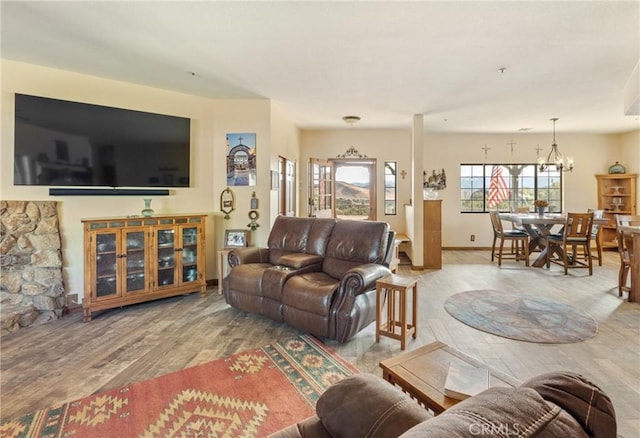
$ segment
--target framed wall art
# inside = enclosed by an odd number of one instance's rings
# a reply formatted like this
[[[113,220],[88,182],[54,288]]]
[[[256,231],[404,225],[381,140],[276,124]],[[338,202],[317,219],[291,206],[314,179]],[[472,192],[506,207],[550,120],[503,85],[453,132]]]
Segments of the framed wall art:
[[[241,229],[230,229],[225,231],[225,235],[224,244],[225,248],[231,248],[244,247],[248,246],[248,239],[249,231]]]
[[[226,136],[228,150],[226,172],[227,170],[227,186],[256,186],[257,180],[256,141],[256,133],[228,133]]]

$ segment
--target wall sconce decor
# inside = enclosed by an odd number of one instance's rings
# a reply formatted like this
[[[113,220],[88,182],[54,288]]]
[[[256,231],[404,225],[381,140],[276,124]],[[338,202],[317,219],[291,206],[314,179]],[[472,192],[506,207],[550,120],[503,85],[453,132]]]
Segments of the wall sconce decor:
[[[230,214],[235,208],[235,197],[232,191],[228,187],[224,190],[223,190],[220,196],[220,208],[223,213],[225,213],[224,219],[230,219]]]

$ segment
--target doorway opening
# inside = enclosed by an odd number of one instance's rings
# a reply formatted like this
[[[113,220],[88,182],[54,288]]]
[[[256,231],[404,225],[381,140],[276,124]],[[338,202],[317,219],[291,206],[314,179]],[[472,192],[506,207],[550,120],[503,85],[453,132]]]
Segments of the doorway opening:
[[[335,213],[334,217],[344,219],[376,220],[376,197],[375,193],[376,181],[376,164],[375,160],[365,159],[367,160],[358,159],[356,160],[333,160],[335,193]]]

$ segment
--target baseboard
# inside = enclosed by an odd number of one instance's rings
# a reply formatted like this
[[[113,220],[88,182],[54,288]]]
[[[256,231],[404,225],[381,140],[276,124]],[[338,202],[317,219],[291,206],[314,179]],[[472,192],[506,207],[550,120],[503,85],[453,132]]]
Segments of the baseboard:
[[[464,250],[470,251],[474,251],[478,250],[485,251],[490,251],[492,247],[484,247],[474,246],[472,247],[442,247],[442,250],[457,250],[466,251]]]

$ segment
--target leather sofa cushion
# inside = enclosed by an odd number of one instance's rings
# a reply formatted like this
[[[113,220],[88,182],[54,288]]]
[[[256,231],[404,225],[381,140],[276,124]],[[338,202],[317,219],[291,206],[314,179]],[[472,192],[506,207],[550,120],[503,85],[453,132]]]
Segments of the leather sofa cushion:
[[[507,436],[553,438],[562,437],[587,438],[588,436],[578,423],[569,413],[553,403],[547,402],[532,388],[512,388],[494,387],[461,402],[442,413],[410,429],[402,435],[402,438],[434,438],[462,436]]]
[[[225,279],[226,281],[225,287],[229,290],[240,290],[247,294],[259,296],[263,296],[262,286],[262,282],[264,271],[272,267],[272,265],[268,263],[251,263],[247,264],[242,264],[234,267],[232,273]]]
[[[316,264],[320,265],[323,260],[321,256],[312,254],[296,253],[290,253],[279,257],[277,264],[285,266],[292,268],[297,269]]]
[[[326,218],[317,219],[296,217],[278,216],[270,232],[268,239],[268,247],[270,251],[269,258],[269,262],[275,265],[281,264],[294,267],[301,267],[287,264],[281,260],[282,257],[293,254],[309,254],[317,256],[321,259],[325,254],[328,241],[337,220]]]
[[[339,285],[339,281],[321,272],[311,272],[290,277],[285,283],[282,294],[282,303],[287,306],[302,310],[319,315],[327,316],[329,313],[334,294]]]
[[[332,438],[328,431],[324,427],[317,416],[314,416],[272,434],[267,437],[269,438]]]
[[[270,250],[270,262],[275,265],[279,264],[278,258],[287,253],[305,253],[308,240],[313,221],[305,218],[278,216],[275,221],[268,238],[268,244],[267,246]]]
[[[334,227],[338,220],[331,218],[315,218],[309,234],[309,238],[307,245],[306,252],[310,254],[320,255],[320,256],[324,257],[329,239],[332,233]]]
[[[520,387],[528,387],[537,391],[544,399],[559,405],[579,421],[581,425],[592,437],[615,437],[617,425],[614,407],[609,397],[597,386],[580,375],[572,373],[553,372],[537,376],[523,383]]]
[[[429,413],[399,389],[380,378],[370,374],[361,373],[344,379],[334,384],[325,391],[319,399],[316,405],[317,414],[323,425],[332,437],[362,437],[395,438],[411,427],[431,417]]]
[[[342,278],[347,271],[354,266],[369,263],[383,264],[386,253],[389,234],[389,224],[382,222],[347,220],[341,220],[336,223],[334,227],[328,243],[322,269],[326,273],[335,278]]]

